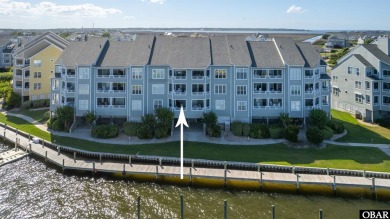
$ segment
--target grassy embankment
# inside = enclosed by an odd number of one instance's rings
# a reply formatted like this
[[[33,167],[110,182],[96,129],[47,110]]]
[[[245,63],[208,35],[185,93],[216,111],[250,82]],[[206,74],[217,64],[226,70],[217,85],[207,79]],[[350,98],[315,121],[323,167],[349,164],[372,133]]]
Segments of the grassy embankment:
[[[332,145],[328,145],[326,149],[316,149],[312,148],[306,149],[299,149],[291,148],[283,144],[279,144],[263,146],[243,146],[221,145],[204,143],[186,142],[184,152],[185,158],[196,158],[233,161],[254,162],[273,164],[335,168],[352,169],[362,169],[374,171],[383,171],[390,172],[390,158],[378,149],[374,148],[356,147],[344,147]],[[58,144],[69,146],[80,149],[92,151],[117,153],[132,154],[138,153],[141,155],[155,155],[179,157],[179,142],[155,144],[135,145],[123,145],[107,144],[72,138],[52,135],[37,128],[33,125],[19,118],[0,114],[0,122],[6,123],[21,130],[49,141],[54,141]]]

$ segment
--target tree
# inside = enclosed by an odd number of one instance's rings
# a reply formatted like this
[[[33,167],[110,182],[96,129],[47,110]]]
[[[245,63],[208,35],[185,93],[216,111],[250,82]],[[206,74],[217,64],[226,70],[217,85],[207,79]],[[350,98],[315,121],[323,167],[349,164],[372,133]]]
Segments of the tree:
[[[309,142],[316,144],[320,144],[324,140],[324,136],[323,133],[318,127],[314,126],[309,126],[306,131],[306,136]]]
[[[322,37],[322,39],[327,40],[328,39],[330,35],[328,34],[324,34]]]
[[[152,114],[146,114],[146,115],[141,117],[141,122],[140,127],[138,133],[138,138],[143,139],[150,139],[154,137],[155,130],[155,126],[156,120],[154,115]]]
[[[96,117],[94,113],[90,111],[88,111],[84,113],[83,116],[83,117],[87,123],[88,124],[91,126],[93,125],[93,123],[96,119]]]
[[[207,113],[203,113],[202,122],[208,127],[210,127],[217,124],[218,120],[218,118],[216,114],[214,113],[216,112],[211,111]]]
[[[68,106],[61,106],[56,109],[55,114],[58,120],[62,121],[64,124],[64,130],[67,131],[69,130],[73,122],[74,118],[74,110],[72,107]]]
[[[101,35],[104,37],[108,37],[109,38],[110,37],[110,33],[109,32],[105,32]]]
[[[328,117],[325,111],[320,109],[312,109],[309,113],[309,120],[308,122],[309,126],[314,126],[320,129],[323,129],[325,126],[328,120]]]
[[[21,102],[21,98],[20,95],[14,92],[13,91],[11,87],[10,91],[8,88],[5,92],[5,93],[1,95],[5,98],[4,99],[2,106],[3,109],[9,110],[16,107],[20,107]]]
[[[156,120],[156,138],[158,138],[167,137],[169,134],[174,116],[173,112],[168,108],[159,108],[155,110]]]

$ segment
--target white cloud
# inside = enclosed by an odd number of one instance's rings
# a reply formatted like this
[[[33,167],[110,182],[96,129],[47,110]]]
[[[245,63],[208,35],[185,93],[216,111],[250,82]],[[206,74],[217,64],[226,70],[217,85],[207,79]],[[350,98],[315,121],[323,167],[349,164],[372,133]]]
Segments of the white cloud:
[[[141,0],[144,2],[155,3],[160,4],[164,4],[166,0]]]
[[[37,4],[33,5],[27,2],[20,2],[8,0],[0,0],[1,9],[0,10],[0,14],[11,15],[22,15],[45,16],[69,16],[92,17],[103,17],[112,14],[118,14],[122,13],[121,10],[113,8],[104,8],[91,4],[67,5],[60,5],[50,2],[41,2]]]
[[[289,7],[286,12],[289,14],[303,13],[304,12],[303,8],[298,6],[293,5]]]
[[[135,19],[135,17],[133,16],[123,16],[123,19]]]

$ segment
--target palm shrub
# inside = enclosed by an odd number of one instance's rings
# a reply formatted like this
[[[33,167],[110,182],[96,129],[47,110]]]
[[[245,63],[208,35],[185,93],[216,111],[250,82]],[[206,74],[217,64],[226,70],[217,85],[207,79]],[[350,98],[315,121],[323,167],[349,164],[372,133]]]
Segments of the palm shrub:
[[[214,111],[211,111],[207,113],[203,113],[202,120],[202,121],[206,126],[206,134],[212,137],[220,137],[221,135],[221,128],[218,124],[217,126],[218,118]]]
[[[316,144],[320,144],[324,140],[324,136],[322,132],[318,127],[314,126],[309,126],[306,131],[306,136],[309,142]]]
[[[280,114],[279,118],[282,123],[283,127],[285,128],[289,125],[290,125],[292,121],[291,122],[291,118],[290,118],[288,113],[280,113]]]
[[[84,113],[83,116],[84,119],[88,125],[92,126],[93,123],[96,119],[96,117],[94,113],[92,112],[94,111],[88,111]]]
[[[246,123],[243,123],[242,128],[242,135],[246,137],[249,136],[250,132],[250,124]]]
[[[163,138],[169,136],[171,130],[172,122],[174,118],[174,113],[168,108],[159,108],[155,110],[156,120],[156,138]]]

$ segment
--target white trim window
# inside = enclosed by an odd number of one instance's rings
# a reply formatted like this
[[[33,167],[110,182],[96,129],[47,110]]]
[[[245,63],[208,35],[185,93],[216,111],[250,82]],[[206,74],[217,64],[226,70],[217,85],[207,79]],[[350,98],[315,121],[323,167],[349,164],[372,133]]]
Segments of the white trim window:
[[[215,72],[215,79],[226,79],[227,77],[227,70],[225,69],[215,69],[214,74]]]
[[[60,82],[58,79],[54,79],[53,81],[52,79],[52,90],[59,90]]]
[[[34,90],[40,90],[42,88],[41,83],[34,83],[33,88],[34,86]]]
[[[105,78],[110,77],[110,69],[98,69],[97,79],[98,78]]]
[[[247,111],[247,101],[237,101],[237,111]]]
[[[41,78],[41,74],[42,76],[41,72],[34,72],[34,78]]]
[[[132,85],[132,94],[135,95],[141,95],[142,93],[142,85]]]
[[[58,104],[59,102],[59,94],[52,94],[52,104]]]
[[[126,98],[115,97],[111,99],[113,100],[112,101],[111,103],[114,109],[115,108],[126,108]]]
[[[358,93],[355,93],[355,102],[360,103],[362,104],[363,102],[363,95]]]
[[[164,79],[165,77],[165,70],[163,69],[153,69],[152,72],[152,79]]]
[[[223,84],[216,84],[214,87],[214,93],[217,94],[226,94],[227,92],[227,86]]]
[[[299,85],[291,85],[290,88],[290,92],[292,96],[297,96],[301,95],[301,86]]]
[[[88,96],[89,92],[89,84],[79,84],[79,94],[87,94]]]
[[[140,80],[142,79],[142,75],[143,69],[141,68],[132,68],[132,79],[135,80]]]
[[[90,77],[90,69],[88,68],[80,68],[78,69],[79,79],[89,79]]]
[[[132,110],[135,111],[141,111],[142,109],[142,100],[132,100]]]
[[[329,96],[327,95],[323,95],[322,98],[322,105],[326,106],[329,105]]]
[[[291,101],[291,111],[301,111],[301,101]]]
[[[88,110],[89,109],[89,105],[88,107],[89,103],[88,100],[79,100],[79,110]]]
[[[248,72],[246,68],[237,68],[236,71],[236,79],[239,80],[247,80],[248,76],[247,78]]]
[[[41,67],[41,60],[34,60],[34,67]]]
[[[370,95],[366,95],[365,99],[365,103],[369,105],[371,102],[371,100]]]
[[[215,100],[215,110],[225,110],[225,100]]]
[[[153,109],[155,110],[163,107],[163,100],[161,99],[154,99],[153,102]]]
[[[355,88],[357,89],[361,89],[362,85],[361,81],[355,81]]]
[[[236,88],[236,94],[239,95],[246,95],[247,93],[247,86],[245,85],[237,85]]]
[[[297,68],[290,68],[290,80],[301,80],[302,76],[302,72],[301,69]]]
[[[388,69],[382,71],[383,75],[382,73],[383,77],[390,77],[390,70],[386,70]]]
[[[164,94],[164,90],[165,88],[164,84],[152,84],[152,94]]]

